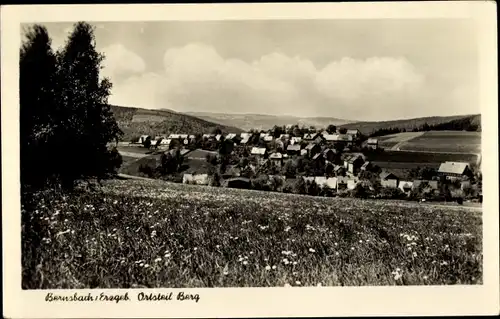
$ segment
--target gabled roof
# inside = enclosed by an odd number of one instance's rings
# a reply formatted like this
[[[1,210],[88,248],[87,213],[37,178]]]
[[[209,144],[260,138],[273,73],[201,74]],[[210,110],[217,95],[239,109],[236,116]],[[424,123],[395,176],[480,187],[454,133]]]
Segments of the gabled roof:
[[[289,138],[289,134],[280,134],[279,138],[281,139],[282,138]]]
[[[445,162],[440,165],[438,172],[441,173],[462,174],[464,173],[469,164],[464,162]]]
[[[195,139],[197,137],[194,135],[189,135],[190,140],[191,139]]]
[[[338,139],[339,134],[323,134],[323,138],[327,141],[337,141]]]
[[[370,165],[372,164],[368,161],[364,163],[361,167],[361,169],[365,169]]]
[[[290,151],[300,151],[301,148],[300,145],[295,144],[291,145],[293,144],[289,145],[288,144],[287,150]]]
[[[266,148],[264,148],[252,147],[251,152],[252,155],[264,155],[266,152]]]
[[[204,139],[205,137],[208,138],[212,137],[215,135],[213,134],[203,134]]]
[[[308,150],[312,150],[314,147],[318,147],[318,145],[316,144],[308,144],[305,148]]]
[[[308,133],[304,134],[303,138],[306,140],[311,140],[315,138],[317,138],[315,137],[319,134],[315,133]]]
[[[318,153],[314,155],[312,159],[315,160],[321,157],[322,157],[322,153]]]
[[[378,139],[374,138],[370,138],[367,140],[367,144],[378,144]]]
[[[268,135],[264,136],[264,141],[272,141],[274,137],[271,135]]]
[[[240,134],[241,135],[239,136],[243,138],[252,136],[252,133],[244,132]]]
[[[380,178],[383,180],[394,179],[398,179],[398,177],[394,174],[390,172],[386,171],[384,171],[380,173]]]
[[[240,142],[240,144],[247,144],[249,141],[249,137],[244,137]]]
[[[180,134],[170,134],[168,138],[173,139],[178,139],[180,138]]]
[[[306,155],[307,154],[307,150],[306,149],[302,149],[300,154],[302,155]]]
[[[330,152],[336,153],[336,151],[329,148],[325,148],[322,153],[325,154],[326,154]]]
[[[291,137],[291,139],[290,137],[291,141],[300,142],[302,139],[302,137]]]
[[[272,153],[269,157],[271,159],[282,159],[283,157],[281,153],[275,152],[276,153]]]
[[[226,139],[232,139],[236,137],[236,134],[232,133],[230,133],[226,135]]]
[[[215,137],[215,138],[218,142],[221,138],[223,136],[221,134],[217,134]]]

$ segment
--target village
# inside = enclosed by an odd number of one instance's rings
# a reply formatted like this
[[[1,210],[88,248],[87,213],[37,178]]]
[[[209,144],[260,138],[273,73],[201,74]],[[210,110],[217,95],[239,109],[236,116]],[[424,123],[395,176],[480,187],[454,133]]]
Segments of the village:
[[[150,148],[155,154],[162,154],[163,175],[175,175],[179,177],[173,181],[192,184],[275,191],[324,196],[346,196],[397,199],[448,201],[452,200],[462,203],[465,198],[475,201],[482,201],[482,195],[477,175],[470,163],[464,162],[442,162],[437,170],[427,169],[413,170],[412,178],[400,176],[389,169],[380,168],[369,160],[369,155],[384,152],[377,138],[364,136],[358,129],[338,129],[333,125],[321,130],[313,128],[300,128],[295,124],[281,127],[276,126],[268,131],[223,134],[218,128],[211,133],[199,134],[171,134],[167,136],[156,136],[142,135],[127,145]],[[165,169],[165,166],[172,167],[171,159],[176,159],[177,163],[173,169]],[[214,166],[207,169],[201,162],[208,162]],[[151,170],[140,169],[151,177]]]

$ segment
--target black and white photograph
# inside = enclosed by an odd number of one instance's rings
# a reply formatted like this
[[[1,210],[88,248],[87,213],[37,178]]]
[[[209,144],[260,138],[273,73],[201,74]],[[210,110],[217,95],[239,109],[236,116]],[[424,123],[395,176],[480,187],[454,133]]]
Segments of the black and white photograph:
[[[187,289],[173,298],[197,303],[202,296],[189,290],[197,288],[253,288],[445,286],[483,286],[485,282],[484,214],[499,214],[483,207],[485,115],[482,100],[480,29],[473,18],[270,19],[122,20],[79,19],[62,21],[24,21],[19,24],[18,65],[18,124],[20,227],[20,282],[22,291],[55,291],[86,289]]]

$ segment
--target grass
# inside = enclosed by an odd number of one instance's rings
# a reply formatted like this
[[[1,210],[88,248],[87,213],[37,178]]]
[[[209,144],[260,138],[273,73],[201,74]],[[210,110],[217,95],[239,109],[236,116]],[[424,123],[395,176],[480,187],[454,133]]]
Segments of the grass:
[[[225,287],[314,286],[407,285],[482,284],[482,213],[468,211],[463,208],[439,208],[407,202],[324,198],[246,190],[226,189],[152,181],[106,180],[102,191],[93,193],[80,190],[70,195],[42,192],[23,196],[22,211],[23,289],[83,288],[180,287]]]
[[[367,156],[368,161],[381,162],[386,162],[409,163],[410,165],[414,165],[411,163],[432,163],[439,164],[446,161],[460,161],[472,163],[476,163],[477,157],[475,154],[442,153],[422,152],[400,151],[396,151],[384,150],[384,152],[369,154]]]

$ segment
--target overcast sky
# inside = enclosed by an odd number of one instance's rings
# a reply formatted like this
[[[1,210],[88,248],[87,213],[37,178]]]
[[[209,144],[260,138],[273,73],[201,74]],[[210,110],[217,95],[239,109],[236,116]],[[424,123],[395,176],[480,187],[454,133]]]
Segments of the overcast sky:
[[[110,104],[150,108],[168,108],[179,112],[188,111],[238,113],[283,114],[302,116],[325,116],[356,120],[386,120],[425,116],[479,113],[478,96],[478,55],[475,29],[471,22],[464,20],[317,20],[217,21],[195,22],[190,21],[95,23],[97,48],[106,55],[104,74],[111,79],[113,86]],[[68,23],[46,24],[56,49],[63,44],[72,25]]]

